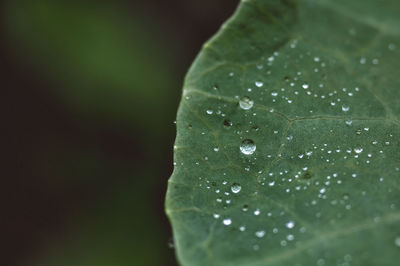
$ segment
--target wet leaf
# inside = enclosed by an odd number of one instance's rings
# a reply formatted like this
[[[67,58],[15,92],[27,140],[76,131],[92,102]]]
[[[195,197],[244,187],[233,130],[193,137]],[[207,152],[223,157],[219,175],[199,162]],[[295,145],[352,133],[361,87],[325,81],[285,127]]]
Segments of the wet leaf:
[[[177,135],[175,147],[175,168],[168,187],[166,207],[173,228],[178,257],[182,265],[283,265],[397,265],[400,258],[400,155],[399,151],[400,103],[400,83],[398,79],[400,40],[399,2],[394,0],[381,2],[373,1],[315,0],[293,1],[248,0],[241,3],[236,13],[203,48],[187,75],[177,119]]]

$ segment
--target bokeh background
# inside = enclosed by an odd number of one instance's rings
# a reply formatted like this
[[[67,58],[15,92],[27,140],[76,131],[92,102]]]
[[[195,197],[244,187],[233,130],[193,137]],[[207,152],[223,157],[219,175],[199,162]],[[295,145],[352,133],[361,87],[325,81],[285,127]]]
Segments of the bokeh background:
[[[167,0],[126,1],[20,0],[2,0],[1,4],[2,34],[0,43],[2,135],[1,147],[2,157],[0,196],[1,215],[0,220],[1,233],[0,264],[7,266],[73,266],[177,265],[171,241],[171,229],[164,212],[164,198],[168,179],[172,171],[172,147],[175,136],[174,121],[185,73],[202,45],[234,11],[238,0]]]

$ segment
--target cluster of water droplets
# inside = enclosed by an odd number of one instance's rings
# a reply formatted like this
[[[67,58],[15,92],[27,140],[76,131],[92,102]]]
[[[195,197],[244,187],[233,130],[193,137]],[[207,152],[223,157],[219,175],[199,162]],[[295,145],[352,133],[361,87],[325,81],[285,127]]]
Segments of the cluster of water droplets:
[[[293,246],[312,230],[307,222],[336,224],[349,215],[357,203],[353,198],[369,197],[367,189],[357,190],[357,184],[362,183],[371,164],[371,169],[389,156],[394,139],[391,133],[383,134],[377,126],[371,127],[369,122],[354,118],[353,114],[359,114],[357,102],[362,100],[369,92],[364,84],[352,84],[348,86],[328,87],[327,68],[338,63],[309,52],[300,53],[297,58],[289,58],[296,63],[303,63],[308,67],[292,71],[282,78],[282,83],[277,86],[268,86],[268,76],[278,72],[274,66],[280,59],[281,70],[285,70],[291,67],[284,56],[275,51],[271,56],[261,59],[255,68],[261,73],[244,87],[240,95],[221,96],[222,103],[218,107],[206,108],[202,111],[206,121],[218,122],[220,126],[215,134],[210,134],[208,124],[195,129],[192,125],[188,126],[188,130],[197,130],[206,137],[212,135],[215,141],[209,154],[201,154],[194,165],[208,167],[213,162],[208,158],[221,158],[232,161],[226,165],[242,169],[219,172],[214,176],[198,177],[200,187],[216,195],[213,206],[212,221],[225,228],[228,233],[247,234],[255,239],[252,249],[256,251],[263,247],[263,241],[273,241],[283,248]],[[311,123],[307,135],[301,136],[295,131],[291,131],[288,125],[301,122],[285,121],[291,112],[291,120],[306,118],[304,114],[311,116],[328,116],[336,117],[335,123],[326,123],[322,129]],[[257,132],[261,132],[265,128],[270,128],[269,134],[280,140],[280,147],[272,149],[264,137],[258,137]],[[257,116],[267,116],[268,112],[275,120],[282,120],[283,127],[255,122]],[[379,58],[360,57],[360,64],[380,65]],[[295,206],[302,208],[308,217],[304,220],[300,219]],[[376,184],[385,183],[384,173],[376,175]],[[291,111],[295,107],[308,109],[299,116]],[[296,196],[303,202],[285,206],[285,198],[291,203]],[[213,86],[212,91],[217,98],[222,94],[218,86]],[[296,49],[300,41],[294,40],[288,44],[290,49]],[[277,203],[275,198],[268,201],[271,195],[279,195],[283,203]],[[342,263],[350,263],[352,256],[346,253]],[[327,140],[322,142],[313,142],[309,139],[321,140],[320,135],[325,136]],[[394,238],[394,244],[400,248],[400,236]],[[239,74],[229,71],[228,77],[235,79]],[[388,49],[392,51],[396,49],[395,44],[389,44]],[[317,261],[317,265],[326,265],[322,258]],[[239,115],[245,118],[240,123],[235,120]],[[392,202],[388,208],[394,210],[398,207]],[[379,223],[380,217],[376,213],[373,220]],[[224,135],[235,142],[224,142]],[[398,163],[394,168],[399,172],[400,167]],[[347,134],[343,142],[337,141]],[[349,185],[350,191],[346,190],[344,184]],[[225,152],[235,154],[228,157]],[[190,96],[186,96],[185,100],[190,101]],[[346,131],[336,129],[343,127]],[[348,139],[355,139],[351,143]]]

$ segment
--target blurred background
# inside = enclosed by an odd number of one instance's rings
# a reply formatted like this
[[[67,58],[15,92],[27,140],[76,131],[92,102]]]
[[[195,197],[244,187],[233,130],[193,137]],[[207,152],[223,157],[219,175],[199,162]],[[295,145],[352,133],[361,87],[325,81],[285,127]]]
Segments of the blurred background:
[[[73,266],[177,265],[171,241],[171,229],[164,212],[164,198],[168,179],[172,171],[172,147],[175,136],[174,121],[185,73],[202,45],[234,11],[238,0],[158,0],[136,1],[10,0],[2,0],[2,34],[0,45],[0,58],[2,89],[1,99],[2,119],[0,207],[1,211],[0,221],[1,231],[0,266]]]

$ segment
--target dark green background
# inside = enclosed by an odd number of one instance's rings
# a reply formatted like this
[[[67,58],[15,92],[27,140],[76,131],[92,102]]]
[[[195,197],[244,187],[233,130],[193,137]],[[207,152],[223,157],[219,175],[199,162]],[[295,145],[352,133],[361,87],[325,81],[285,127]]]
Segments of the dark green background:
[[[59,266],[176,265],[173,249],[168,247],[171,231],[163,209],[167,180],[172,170],[172,146],[175,135],[174,119],[185,73],[201,46],[233,11],[238,1],[155,0],[147,1],[93,1],[9,0],[2,3],[2,38],[0,43],[2,91],[1,101],[2,117],[2,160],[0,193],[1,201],[1,265],[14,266]]]

